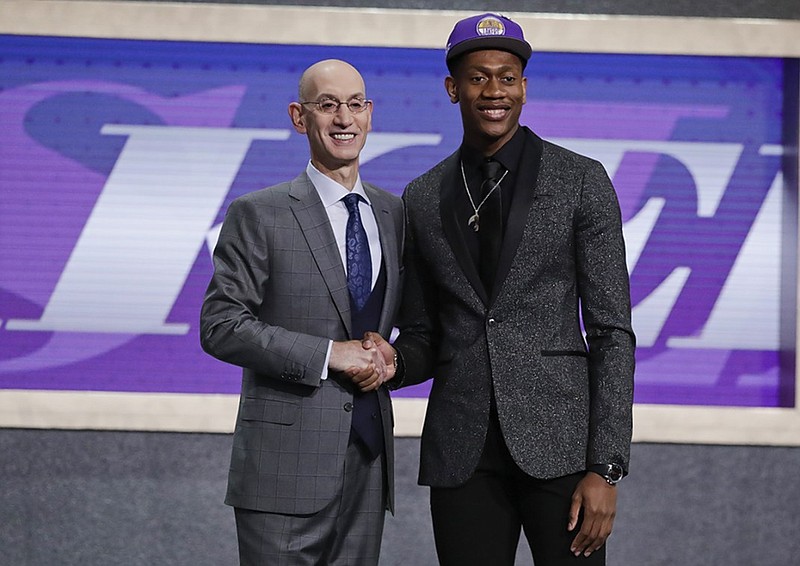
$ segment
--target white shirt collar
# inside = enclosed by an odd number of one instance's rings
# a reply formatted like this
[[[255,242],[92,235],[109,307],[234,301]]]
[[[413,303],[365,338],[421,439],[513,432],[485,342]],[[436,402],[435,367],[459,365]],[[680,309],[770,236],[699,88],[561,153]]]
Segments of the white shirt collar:
[[[356,180],[353,190],[350,191],[342,185],[322,173],[309,161],[306,171],[309,178],[316,189],[324,206],[327,208],[342,200],[346,195],[352,192],[358,194],[371,206],[370,200],[366,194],[359,175]]]

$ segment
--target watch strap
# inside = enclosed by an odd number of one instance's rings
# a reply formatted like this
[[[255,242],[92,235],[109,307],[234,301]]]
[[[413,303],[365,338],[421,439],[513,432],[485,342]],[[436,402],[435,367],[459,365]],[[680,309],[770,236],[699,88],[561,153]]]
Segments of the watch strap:
[[[594,464],[587,467],[587,471],[596,473],[605,479],[609,485],[616,485],[621,480],[624,475],[624,471],[621,465],[617,463],[608,463],[606,464]]]

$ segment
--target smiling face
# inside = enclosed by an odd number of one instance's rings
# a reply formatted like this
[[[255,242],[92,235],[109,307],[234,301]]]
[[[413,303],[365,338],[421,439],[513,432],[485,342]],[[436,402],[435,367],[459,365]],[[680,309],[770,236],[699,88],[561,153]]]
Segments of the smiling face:
[[[480,50],[464,54],[455,64],[452,75],[446,78],[445,83],[451,102],[460,104],[465,143],[487,155],[492,155],[513,136],[519,125],[519,118],[522,108],[526,101],[526,78],[522,76],[523,69],[521,60],[515,55],[508,52],[497,50]]]
[[[356,69],[342,61],[328,60],[317,63],[306,70],[300,82],[300,101],[291,103],[289,107],[289,113],[296,131],[308,137],[312,162],[317,169],[330,176],[333,171],[350,168],[357,172],[359,155],[366,141],[367,134],[371,129],[372,106],[368,103],[366,109],[359,113],[352,113],[345,103],[339,106],[335,113],[329,114],[323,112],[313,104],[300,104],[300,102],[330,100],[346,102],[355,98],[366,99],[363,79]]]

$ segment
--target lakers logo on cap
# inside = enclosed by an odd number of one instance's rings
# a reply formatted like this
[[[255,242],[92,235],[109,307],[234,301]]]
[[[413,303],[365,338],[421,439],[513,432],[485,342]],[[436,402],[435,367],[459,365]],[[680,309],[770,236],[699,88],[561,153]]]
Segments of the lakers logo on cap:
[[[524,66],[530,58],[532,50],[530,45],[525,41],[522,28],[515,22],[497,13],[488,12],[463,19],[456,23],[447,41],[446,58],[448,65],[457,57],[470,51],[495,49],[507,51],[516,55],[520,58]]]
[[[476,31],[479,36],[498,36],[505,35],[505,26],[501,21],[494,16],[488,16],[480,19],[476,26]]]

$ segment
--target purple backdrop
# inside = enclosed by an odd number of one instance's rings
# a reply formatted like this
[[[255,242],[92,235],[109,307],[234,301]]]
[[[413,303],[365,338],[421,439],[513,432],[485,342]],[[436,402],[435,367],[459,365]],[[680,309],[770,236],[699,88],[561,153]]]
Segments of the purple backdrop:
[[[0,388],[33,389],[237,393],[240,372],[201,353],[197,335],[198,311],[211,270],[210,251],[227,204],[236,196],[295,176],[307,162],[306,140],[291,130],[285,106],[294,99],[299,75],[306,66],[327,56],[348,59],[361,70],[375,104],[374,129],[362,160],[362,177],[399,194],[407,182],[453,151],[460,142],[460,120],[443,89],[444,67],[440,50],[215,44],[0,36]],[[784,156],[784,108],[796,102],[796,62],[779,59],[567,54],[535,54],[529,68],[528,102],[521,119],[540,135],[601,160],[613,178],[622,203],[638,339],[636,402],[749,406],[794,406],[795,380],[793,359],[795,314],[796,187],[786,182],[782,167],[797,167]],[[426,385],[399,394],[425,396]]]

